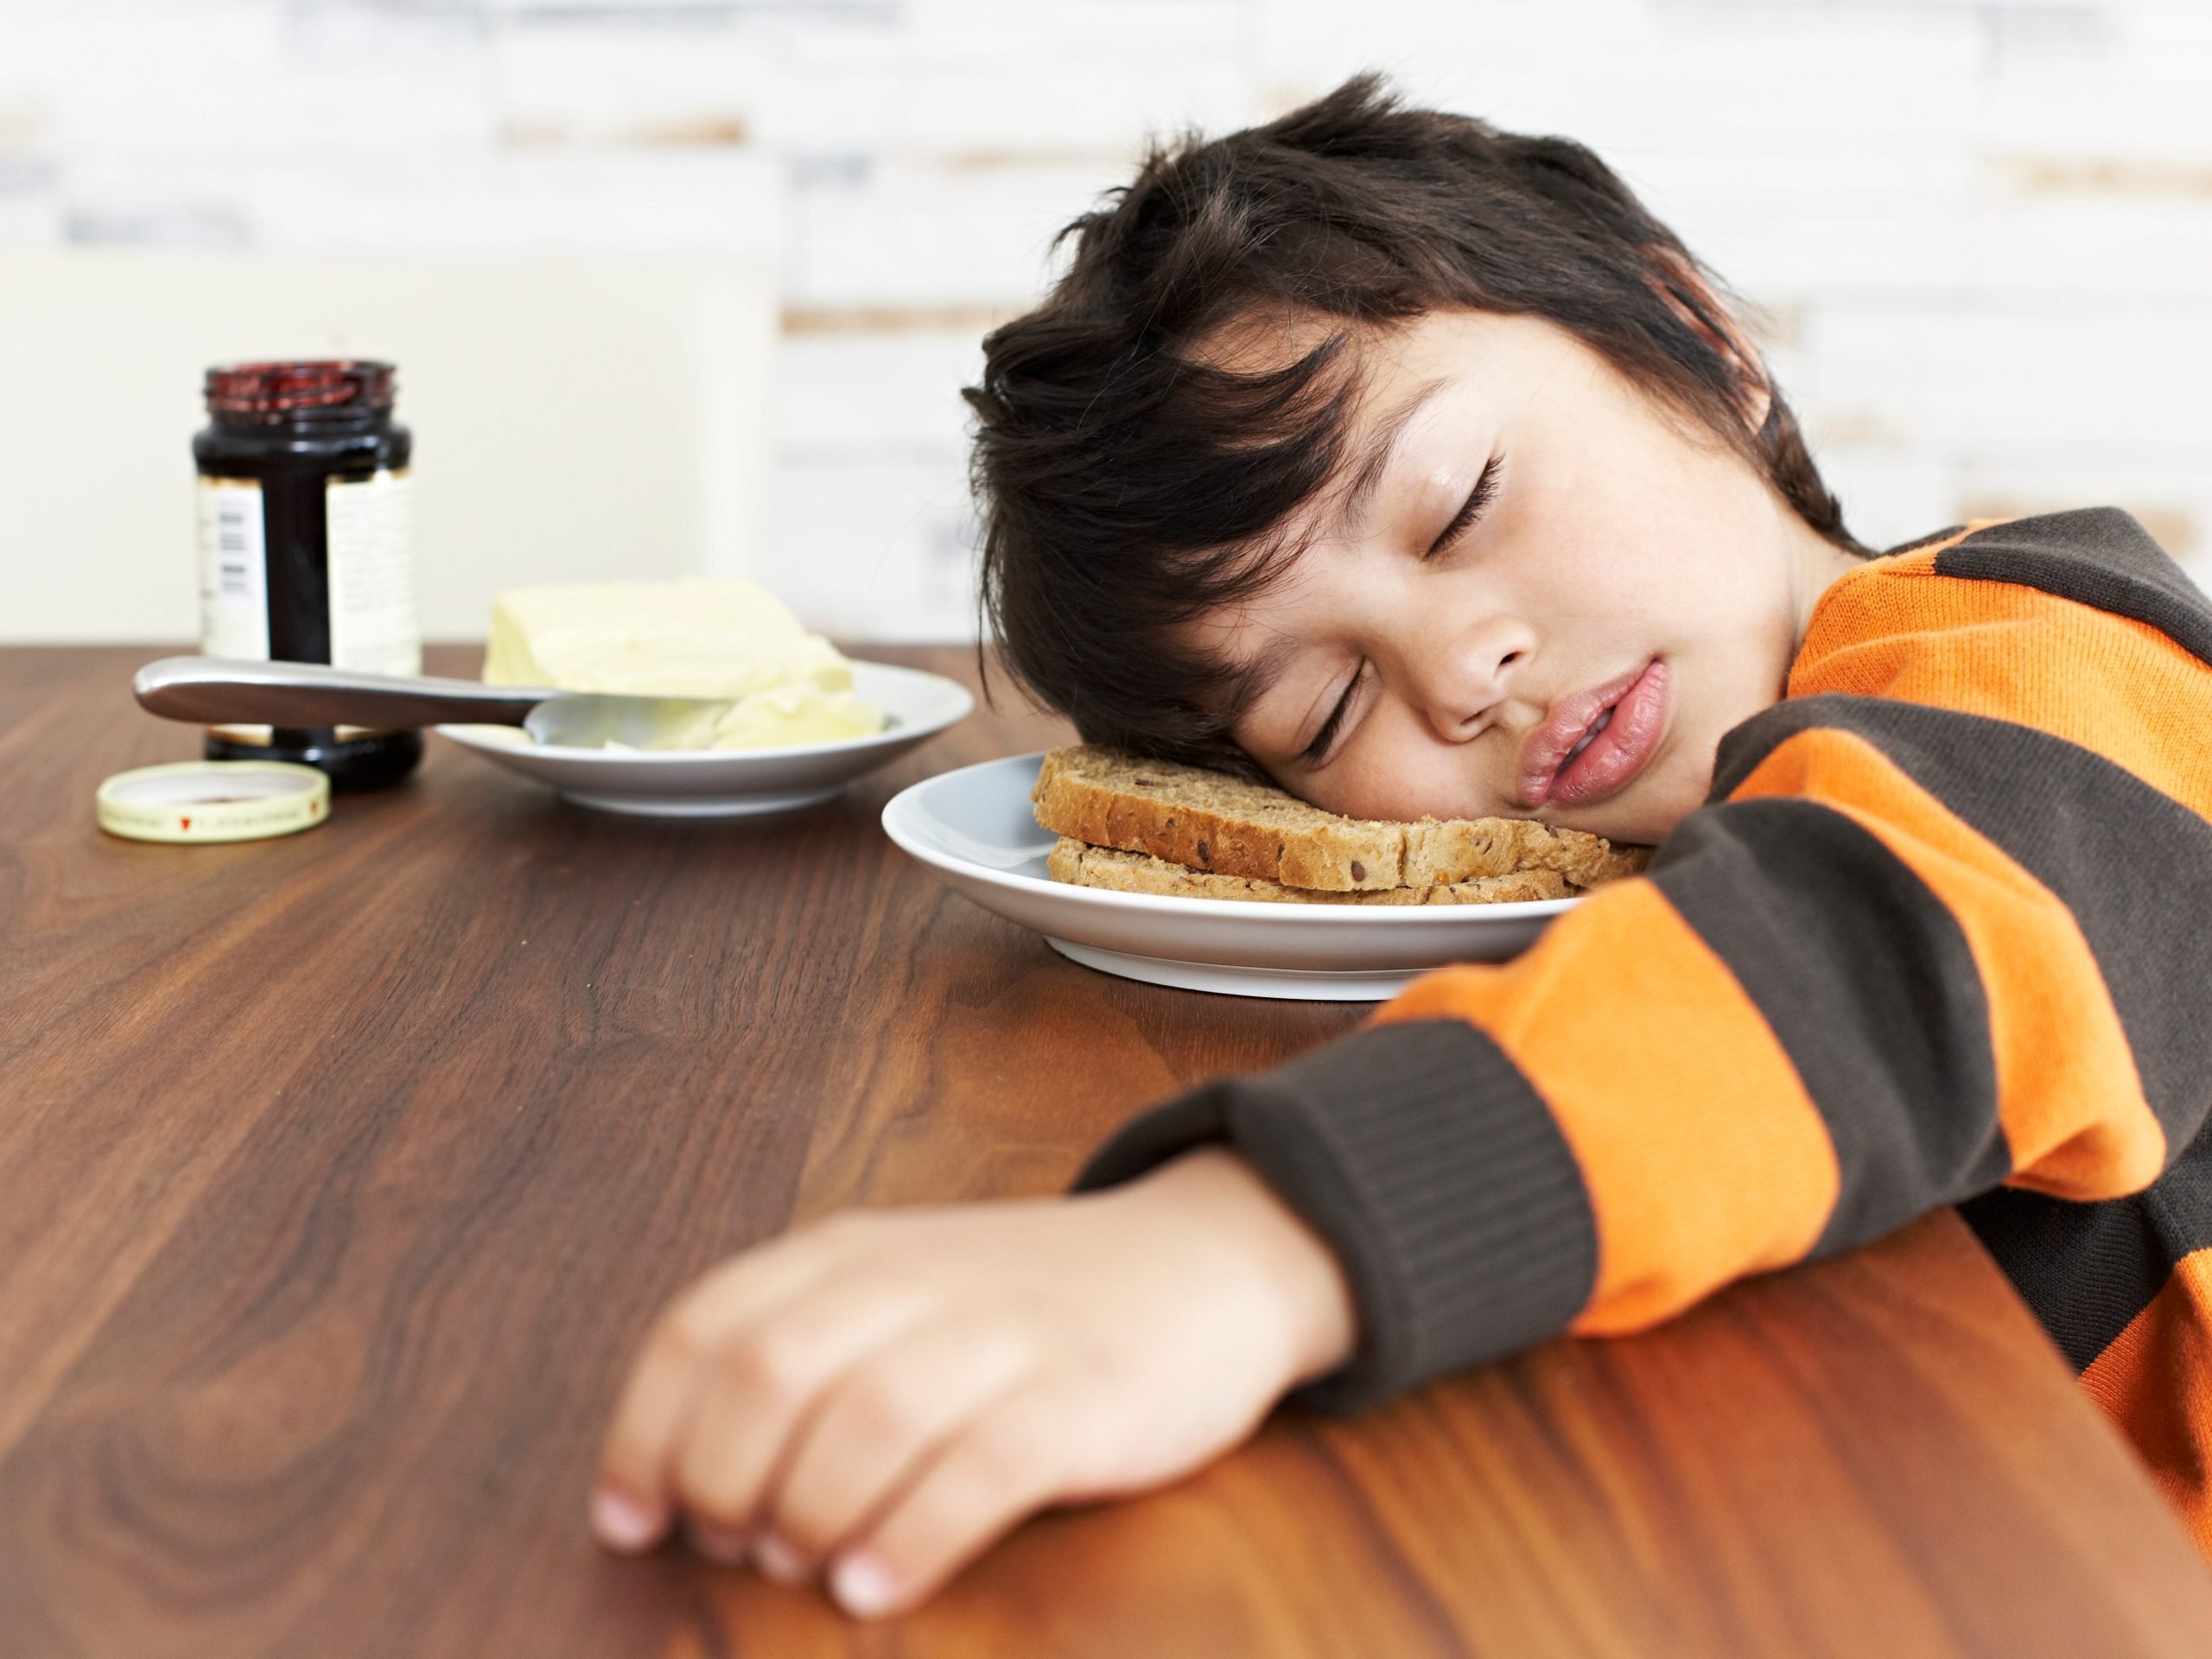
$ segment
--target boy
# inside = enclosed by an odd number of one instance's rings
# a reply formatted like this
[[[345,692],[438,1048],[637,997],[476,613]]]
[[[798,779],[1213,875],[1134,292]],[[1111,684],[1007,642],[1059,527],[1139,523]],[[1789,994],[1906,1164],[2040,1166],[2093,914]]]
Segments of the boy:
[[[1877,558],[1848,535],[1780,398],[1693,258],[1586,150],[1395,105],[1364,80],[1268,127],[1155,156],[1114,205],[1078,222],[1072,266],[1043,307],[993,335],[976,405],[987,601],[1014,670],[1094,741],[1270,777],[1317,804],[1364,817],[1521,815],[1660,847],[1646,874],[1592,893],[1514,963],[1431,974],[1351,1036],[1262,1077],[1219,1080],[1140,1117],[1092,1159],[1074,1198],[840,1217],[727,1262],[671,1307],[639,1359],[611,1427],[593,1513],[610,1546],[645,1548],[679,1520],[705,1553],[826,1585],[855,1614],[909,1607],[1031,1510],[1158,1484],[1232,1447],[1287,1390],[1348,1411],[1555,1334],[1640,1329],[1738,1276],[1865,1243],[1935,1205],[1965,1201],[1967,1215],[2210,1551],[2206,1377],[2212,1376],[2212,1039],[2200,1014],[2212,900],[2212,607],[2127,515],[2107,509],[1952,530]]]

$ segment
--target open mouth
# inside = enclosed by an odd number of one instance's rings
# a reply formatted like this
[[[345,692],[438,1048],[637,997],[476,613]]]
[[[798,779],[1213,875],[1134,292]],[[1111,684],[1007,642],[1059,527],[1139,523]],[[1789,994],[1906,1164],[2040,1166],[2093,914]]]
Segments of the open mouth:
[[[1617,704],[1607,707],[1583,735],[1562,759],[1557,772],[1564,772],[1611,722]]]
[[[1641,668],[1555,700],[1547,721],[1523,740],[1516,801],[1529,810],[1552,801],[1564,806],[1601,799],[1625,784],[1650,759],[1668,725],[1669,671],[1662,658],[1653,656]],[[1574,717],[1589,721],[1571,741],[1562,737]]]
[[[1563,806],[1587,805],[1618,791],[1647,765],[1658,747],[1667,725],[1669,673],[1662,660],[1656,658],[1604,709],[1563,757],[1553,776],[1544,798]]]

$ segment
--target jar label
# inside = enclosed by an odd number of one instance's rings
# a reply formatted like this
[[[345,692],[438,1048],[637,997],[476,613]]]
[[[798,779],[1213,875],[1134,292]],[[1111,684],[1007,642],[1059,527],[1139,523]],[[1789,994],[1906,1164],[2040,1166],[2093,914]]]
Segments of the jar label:
[[[404,473],[383,469],[366,480],[330,480],[325,489],[331,662],[337,667],[411,677],[421,673],[421,650],[411,543],[411,480]]]
[[[264,526],[261,486],[251,480],[201,478],[197,499],[203,655],[264,661],[270,658]]]

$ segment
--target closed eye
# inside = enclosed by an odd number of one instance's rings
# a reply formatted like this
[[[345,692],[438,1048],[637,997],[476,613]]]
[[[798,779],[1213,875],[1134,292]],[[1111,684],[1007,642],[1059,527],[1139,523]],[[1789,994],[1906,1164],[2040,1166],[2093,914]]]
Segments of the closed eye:
[[[1497,494],[1503,456],[1502,452],[1491,458],[1461,507],[1434,540],[1423,556],[1424,561],[1433,558],[1452,547],[1473,525]]]
[[[1316,736],[1296,758],[1296,765],[1310,769],[1318,767],[1327,755],[1330,747],[1347,713],[1366,671],[1366,664],[1363,662]]]

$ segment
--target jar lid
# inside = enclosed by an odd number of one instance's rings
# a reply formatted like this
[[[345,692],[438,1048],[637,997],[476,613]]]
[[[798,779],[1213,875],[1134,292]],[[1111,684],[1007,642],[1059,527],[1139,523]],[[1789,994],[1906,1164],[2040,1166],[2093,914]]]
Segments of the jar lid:
[[[318,768],[287,761],[188,761],[125,771],[105,779],[95,794],[100,828],[121,837],[165,842],[217,842],[272,837],[310,828],[328,817],[331,779]]]
[[[226,423],[279,424],[321,419],[358,418],[392,409],[395,399],[393,366],[390,363],[369,360],[333,359],[252,362],[211,367],[206,373],[205,395],[209,412]]]

